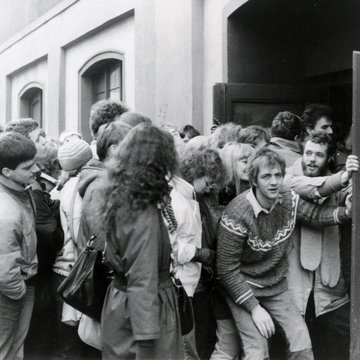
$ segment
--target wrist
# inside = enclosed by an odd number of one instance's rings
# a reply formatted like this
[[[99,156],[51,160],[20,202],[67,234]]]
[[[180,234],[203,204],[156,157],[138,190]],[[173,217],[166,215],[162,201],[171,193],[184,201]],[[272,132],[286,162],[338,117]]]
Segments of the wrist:
[[[255,312],[256,312],[261,309],[261,305],[259,304],[257,304],[251,311],[252,316]]]
[[[341,176],[341,185],[342,183],[343,187],[346,187],[347,186],[350,178],[350,175],[348,171],[344,171]]]
[[[345,214],[347,218],[351,218],[352,216],[352,215],[351,211],[347,208],[345,210]]]

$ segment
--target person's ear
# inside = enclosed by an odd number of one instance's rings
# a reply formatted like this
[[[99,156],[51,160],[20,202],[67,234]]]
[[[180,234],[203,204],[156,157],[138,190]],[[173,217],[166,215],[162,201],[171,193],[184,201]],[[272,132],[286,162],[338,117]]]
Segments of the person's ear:
[[[6,167],[5,166],[2,170],[2,175],[8,178],[10,178],[12,174],[12,170]]]
[[[314,130],[309,127],[306,127],[306,131],[309,136],[313,131]]]

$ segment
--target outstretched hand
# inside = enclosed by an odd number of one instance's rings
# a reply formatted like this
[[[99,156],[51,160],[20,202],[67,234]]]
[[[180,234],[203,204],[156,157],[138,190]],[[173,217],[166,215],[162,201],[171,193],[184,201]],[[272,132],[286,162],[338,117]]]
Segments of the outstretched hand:
[[[345,170],[343,174],[342,175],[341,180],[343,184],[348,184],[346,183],[350,180],[353,173],[358,171],[360,166],[359,165],[359,161],[357,156],[355,155],[349,155],[346,162],[345,166]]]
[[[346,197],[345,201],[346,211],[348,216],[351,217],[352,211],[352,193],[349,193]]]

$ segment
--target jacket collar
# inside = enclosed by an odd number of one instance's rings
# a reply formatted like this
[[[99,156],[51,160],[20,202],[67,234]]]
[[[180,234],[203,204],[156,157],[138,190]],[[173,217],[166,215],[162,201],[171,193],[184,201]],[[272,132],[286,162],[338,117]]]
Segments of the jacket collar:
[[[272,137],[270,140],[270,144],[271,144],[279,148],[284,149],[290,150],[301,155],[302,153],[301,148],[298,142],[285,139],[278,137]]]
[[[187,198],[190,199],[195,199],[195,192],[193,186],[189,183],[183,179],[177,176],[174,176],[169,183],[170,187],[171,186],[182,195]]]
[[[256,219],[260,213],[263,212],[266,214],[269,214],[274,209],[277,204],[282,202],[282,195],[279,195],[275,202],[269,210],[262,207],[258,201],[254,193],[254,189],[250,189],[246,196],[246,197],[250,204],[253,210]]]
[[[0,184],[4,187],[13,191],[20,193],[24,193],[27,189],[28,187],[25,188],[25,187],[17,183],[10,179],[9,179],[2,175],[0,175]]]

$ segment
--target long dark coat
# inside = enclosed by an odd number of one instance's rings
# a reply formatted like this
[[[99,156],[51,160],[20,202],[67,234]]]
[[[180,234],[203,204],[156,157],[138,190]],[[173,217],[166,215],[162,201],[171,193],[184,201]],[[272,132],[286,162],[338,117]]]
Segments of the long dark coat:
[[[170,243],[167,230],[163,222],[160,211],[154,206],[149,206],[146,210],[140,213],[134,221],[125,223],[119,219],[115,230],[107,240],[106,258],[115,272],[115,279],[110,286],[105,301],[102,316],[103,359],[136,359],[138,350],[137,340],[148,340],[155,339],[155,359],[179,359],[183,357],[182,343],[179,316],[177,309],[177,300],[175,288],[171,281],[169,272],[170,266]]]

